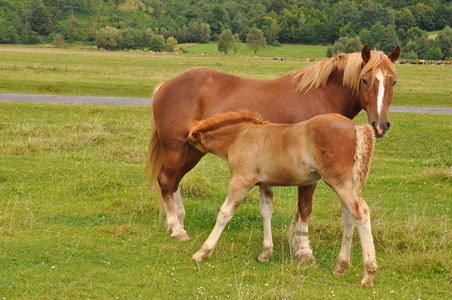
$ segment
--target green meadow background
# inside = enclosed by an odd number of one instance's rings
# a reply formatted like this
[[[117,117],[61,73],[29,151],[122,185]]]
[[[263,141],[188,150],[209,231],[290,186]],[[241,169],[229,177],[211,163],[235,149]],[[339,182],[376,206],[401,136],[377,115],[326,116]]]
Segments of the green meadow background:
[[[300,263],[290,257],[286,235],[296,209],[296,187],[276,188],[272,226],[275,250],[268,264],[256,262],[262,248],[263,230],[258,211],[259,195],[257,187],[249,193],[225,231],[211,257],[198,264],[190,259],[210,233],[225,197],[230,176],[226,162],[208,154],[183,180],[181,188],[187,214],[185,225],[191,239],[186,242],[175,241],[165,233],[157,202],[147,193],[147,182],[143,175],[145,159],[149,138],[151,107],[32,104],[28,103],[0,103],[0,298],[9,299],[188,299],[302,299],[446,299],[452,297],[452,235],[451,231],[452,169],[451,115],[390,113],[391,129],[385,138],[378,139],[367,186],[363,188],[362,195],[371,208],[372,224],[379,267],[373,288],[358,288],[363,272],[361,248],[357,231],[353,241],[352,265],[341,278],[332,275],[342,238],[340,204],[336,196],[323,182],[319,182],[314,197],[314,206],[310,221],[310,238],[316,259],[316,263]],[[153,88],[159,83],[191,67],[203,65],[238,75],[259,78],[273,78],[312,64],[307,48],[299,46],[300,55],[284,53],[258,56],[210,54],[205,50],[185,53],[106,52],[85,48],[55,48],[2,45],[0,49],[0,92],[131,97],[151,97]],[[392,105],[452,107],[452,66],[429,66],[396,65],[398,79]],[[363,111],[355,120],[361,123],[368,122]],[[272,56],[287,57],[285,61],[272,61]]]

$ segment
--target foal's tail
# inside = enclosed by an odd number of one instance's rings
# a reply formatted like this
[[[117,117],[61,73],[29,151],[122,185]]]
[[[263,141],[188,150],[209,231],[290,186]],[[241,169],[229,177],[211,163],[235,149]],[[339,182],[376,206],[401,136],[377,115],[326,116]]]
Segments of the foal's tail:
[[[359,125],[355,126],[356,138],[355,161],[352,172],[352,177],[355,188],[359,191],[366,183],[367,178],[370,168],[371,157],[373,153],[375,142],[375,137],[374,132],[371,126],[367,124],[368,125]]]
[[[149,175],[148,194],[152,191],[154,195],[158,195],[160,206],[161,210],[163,206],[163,200],[159,185],[157,179],[159,173],[162,166],[163,156],[163,150],[160,139],[158,133],[154,117],[152,114],[151,121],[151,128],[150,141],[147,156],[145,171],[145,175]],[[154,96],[160,86],[160,85],[158,85],[154,91]]]

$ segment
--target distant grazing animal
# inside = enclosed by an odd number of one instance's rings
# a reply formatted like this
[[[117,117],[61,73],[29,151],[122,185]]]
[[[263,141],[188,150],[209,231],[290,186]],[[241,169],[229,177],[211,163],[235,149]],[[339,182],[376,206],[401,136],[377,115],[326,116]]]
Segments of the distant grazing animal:
[[[369,207],[360,195],[360,190],[365,184],[375,143],[374,133],[370,125],[359,125],[343,116],[336,114],[321,115],[304,122],[292,124],[275,124],[264,121],[248,111],[240,111],[221,114],[195,123],[187,139],[202,153],[212,153],[227,161],[232,175],[226,200],[221,208],[214,228],[200,250],[192,256],[198,263],[213,252],[222,232],[248,191],[257,184],[261,187],[260,213],[264,227],[263,250],[258,259],[263,262],[268,261],[273,251],[271,228],[271,220],[273,208],[272,191],[274,186],[306,186],[317,182],[320,178],[335,191],[342,203],[342,217],[344,228],[342,244],[334,274],[343,274],[350,261],[350,250],[355,224],[360,234],[364,266],[364,276],[361,286],[372,286],[374,275],[377,270],[377,264],[371,229]],[[294,239],[299,244],[309,244],[305,233],[302,229],[294,232]],[[312,253],[310,249],[297,249],[307,254]]]
[[[245,109],[257,112],[267,120],[277,123],[293,123],[306,120],[320,114],[337,113],[352,119],[363,109],[367,112],[368,122],[373,128],[377,137],[383,136],[390,127],[388,112],[393,93],[393,87],[397,80],[393,64],[399,56],[401,49],[397,46],[388,56],[378,51],[372,51],[365,45],[360,53],[342,54],[275,79],[257,79],[245,78],[223,73],[204,67],[195,67],[173,77],[156,87],[154,91],[150,142],[146,168],[150,174],[149,186],[156,187],[161,203],[165,210],[167,230],[172,237],[179,240],[188,240],[189,237],[184,229],[185,210],[182,201],[179,188],[180,179],[200,161],[204,153],[188,145],[187,138],[193,120],[202,120],[221,113]],[[292,227],[293,231],[303,229],[303,234],[308,235],[308,221],[312,208],[312,199],[316,183],[298,188],[298,208]],[[294,256],[301,261],[315,259],[308,250]],[[300,245],[300,249],[309,248],[306,243]]]

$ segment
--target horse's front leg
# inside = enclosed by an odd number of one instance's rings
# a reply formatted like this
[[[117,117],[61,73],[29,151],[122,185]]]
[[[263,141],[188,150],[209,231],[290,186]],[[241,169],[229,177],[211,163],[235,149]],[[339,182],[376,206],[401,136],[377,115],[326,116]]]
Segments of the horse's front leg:
[[[269,262],[269,257],[273,251],[273,247],[271,227],[271,221],[273,210],[273,187],[266,187],[260,186],[260,203],[259,207],[260,213],[263,223],[264,232],[263,249],[262,253],[259,255],[258,260],[261,262]]]
[[[215,248],[217,244],[221,234],[228,222],[232,219],[233,215],[248,191],[249,191],[254,184],[250,185],[248,180],[247,181],[242,178],[235,178],[233,177],[230,182],[228,194],[224,203],[221,208],[214,228],[209,236],[199,251],[195,253],[191,258],[199,262],[203,261],[204,258],[210,255]]]
[[[312,200],[313,194],[315,190],[316,184],[311,185],[298,187],[298,209],[289,232],[288,237],[290,247],[292,255],[300,261],[314,261],[315,259],[310,244],[308,237],[308,223],[309,217],[312,211]]]

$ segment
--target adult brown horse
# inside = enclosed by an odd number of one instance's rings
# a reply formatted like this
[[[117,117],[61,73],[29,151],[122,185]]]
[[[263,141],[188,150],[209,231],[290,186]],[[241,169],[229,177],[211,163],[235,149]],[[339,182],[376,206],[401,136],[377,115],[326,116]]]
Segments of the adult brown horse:
[[[202,120],[223,112],[245,109],[259,113],[267,120],[276,123],[293,123],[306,120],[320,114],[337,113],[352,119],[363,109],[367,111],[368,121],[373,127],[377,137],[383,136],[389,128],[388,108],[391,103],[396,76],[393,64],[402,52],[398,45],[387,57],[383,52],[372,51],[365,45],[360,53],[342,54],[303,69],[296,70],[285,76],[268,80],[244,78],[219,72],[205,67],[195,67],[177,75],[156,87],[153,100],[153,113],[150,145],[146,169],[150,172],[150,186],[155,186],[161,190],[161,205],[165,207],[167,229],[173,238],[185,240],[189,239],[183,224],[185,212],[178,186],[182,177],[196,165],[204,154],[198,150],[188,145],[186,137],[194,120]],[[314,184],[298,188],[298,208],[291,231],[307,237],[300,244],[295,240],[298,234],[292,234],[291,246],[296,244],[295,255],[300,260],[314,259],[307,243],[308,221],[312,207],[312,197],[315,188]],[[261,190],[261,195],[266,192]]]

